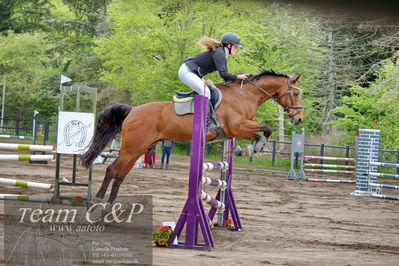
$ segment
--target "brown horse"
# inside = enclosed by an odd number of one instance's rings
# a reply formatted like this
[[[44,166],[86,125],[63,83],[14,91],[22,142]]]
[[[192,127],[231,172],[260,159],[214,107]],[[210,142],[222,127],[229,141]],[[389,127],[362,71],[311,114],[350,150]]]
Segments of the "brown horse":
[[[114,104],[103,110],[99,116],[94,136],[90,146],[86,153],[81,156],[82,166],[89,167],[106,145],[117,133],[122,132],[122,148],[116,160],[107,168],[105,176],[96,198],[103,199],[111,180],[114,180],[108,202],[112,203],[116,198],[120,186],[138,158],[155,142],[163,139],[190,141],[192,133],[192,114],[180,116],[174,112],[173,102],[153,102],[134,107],[123,104]],[[260,141],[261,136],[255,132],[263,132],[267,139],[271,134],[271,129],[268,125],[257,122],[253,120],[260,105],[271,98],[277,103],[281,105],[290,118],[290,122],[297,125],[303,121],[304,116],[300,89],[298,82],[300,75],[292,77],[272,71],[265,71],[242,82],[238,81],[227,84],[217,84],[223,95],[223,99],[216,111],[218,117],[227,138],[236,138]],[[206,136],[208,141],[216,138],[218,133],[212,132]]]

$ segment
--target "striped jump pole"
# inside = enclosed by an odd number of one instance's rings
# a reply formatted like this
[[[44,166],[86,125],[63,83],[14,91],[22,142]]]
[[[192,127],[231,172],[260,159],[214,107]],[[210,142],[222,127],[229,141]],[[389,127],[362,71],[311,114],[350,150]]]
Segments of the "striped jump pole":
[[[380,173],[376,173],[370,172],[369,174],[370,176],[381,177],[397,178],[399,178],[399,175],[395,174]]]
[[[399,196],[387,195],[382,194],[382,190],[383,188],[388,189],[392,189],[399,190],[399,186],[397,185],[382,184],[376,183],[376,178],[379,177],[386,177],[399,179],[399,175],[395,174],[391,174],[374,172],[372,170],[373,167],[382,167],[395,168],[399,168],[399,164],[395,163],[383,162],[370,161],[369,163],[368,182],[368,187],[369,187],[368,191],[371,193],[370,196],[373,197],[392,200],[399,200]],[[372,189],[375,188],[377,189]]]
[[[395,168],[399,168],[399,164],[394,163],[382,162],[370,161],[369,164],[371,166],[379,166],[384,167]]]
[[[320,182],[337,183],[356,183],[356,180],[347,180],[331,179],[320,179],[312,178],[308,178],[307,181],[310,182]]]
[[[208,163],[204,163],[203,166],[203,171],[220,170],[224,170],[228,169],[228,165],[229,166],[227,162],[212,162]]]
[[[242,227],[231,187],[232,182],[233,158],[233,154],[230,152],[234,149],[235,143],[235,139],[230,139],[224,142],[222,156],[222,160],[228,162],[228,168],[220,171],[220,180],[227,182],[227,187],[222,187],[219,189],[215,199],[224,203],[225,203],[226,207],[224,210],[218,210],[217,217],[217,225],[220,227],[224,227],[227,220],[231,217],[232,222],[233,220],[234,227],[229,228],[229,230],[234,231],[240,231]],[[209,217],[212,221],[216,215],[217,209],[215,208],[211,208],[208,214]]]
[[[0,200],[12,200],[23,201],[42,202],[48,202],[52,201],[52,197],[50,196],[35,196],[25,195],[7,194],[0,194]]]
[[[380,184],[374,183],[369,183],[369,186],[374,187],[384,188],[393,189],[399,190],[399,186],[397,185]]]
[[[53,151],[53,146],[47,145],[32,145],[18,144],[0,143],[0,150],[9,150],[16,151],[14,150],[25,151]]]
[[[304,166],[307,167],[319,167],[330,168],[334,168],[351,169],[355,169],[355,166],[353,165],[341,165],[325,164],[317,164],[309,163],[305,163]]]
[[[351,161],[355,162],[357,160],[354,158],[338,157],[333,157],[317,156],[304,156],[305,159],[314,159],[323,160],[340,161]]]
[[[339,170],[323,169],[304,169],[305,172],[314,172],[331,173],[338,173],[349,174],[353,174],[356,172],[352,171]]]
[[[399,190],[399,186],[395,185],[381,184],[377,184],[377,177],[384,177],[399,178],[399,175],[393,174],[378,173],[378,167],[399,168],[399,164],[387,162],[379,162],[380,136],[380,130],[368,129],[360,129],[357,143],[358,143],[357,147],[356,188],[355,192],[351,195],[360,196],[368,196],[385,199],[394,200],[399,200],[399,196],[383,195],[382,192],[382,188]]]
[[[34,137],[28,136],[24,136],[8,135],[0,135],[0,138],[11,139],[23,139],[32,140],[33,138]]]
[[[44,189],[51,189],[52,187],[52,185],[50,184],[35,182],[18,180],[12,179],[0,178],[0,183],[3,184],[16,186],[25,187],[37,188]]]
[[[354,175],[356,171],[352,170],[339,170],[342,169],[355,169],[355,165],[345,165],[333,164],[311,163],[302,163],[302,169],[304,172],[317,173],[323,173],[346,174],[350,174]],[[356,162],[356,158],[339,157],[317,156],[306,156],[305,154],[304,159],[320,160],[341,161],[352,162]],[[339,183],[354,183],[357,181],[346,179],[328,179],[316,178],[307,178],[306,180],[310,182],[316,182]],[[320,167],[318,168],[305,168],[303,167]],[[337,168],[335,169],[324,169],[326,168]]]
[[[395,163],[387,162],[379,162],[371,159],[368,163],[368,172],[366,176],[367,180],[367,185],[369,196],[379,198],[393,200],[399,200],[399,196],[387,195],[382,194],[382,189],[392,189],[399,190],[399,186],[397,185],[381,184],[377,183],[377,177],[386,177],[399,179],[399,174],[393,174],[381,173],[377,172],[379,166],[380,167],[395,168],[399,169],[399,164]]]
[[[395,200],[399,200],[399,196],[395,196],[387,195],[372,193],[371,196],[372,197],[380,198],[384,199]]]
[[[51,155],[0,155],[0,161],[5,161],[3,160],[12,161],[44,161],[53,160],[55,156]]]
[[[207,193],[203,191],[201,193],[201,199],[205,201],[208,204],[214,208],[221,210],[224,210],[225,208],[225,204],[222,202],[212,197]]]
[[[208,177],[202,177],[202,183],[203,185],[207,185],[222,188],[226,188],[227,186],[227,182],[224,180],[217,179],[213,179]]]

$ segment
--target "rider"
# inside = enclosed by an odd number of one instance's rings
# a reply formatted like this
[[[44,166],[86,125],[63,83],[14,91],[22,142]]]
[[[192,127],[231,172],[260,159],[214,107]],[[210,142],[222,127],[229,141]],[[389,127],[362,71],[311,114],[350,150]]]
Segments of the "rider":
[[[178,71],[178,75],[181,81],[189,87],[198,93],[205,96],[210,100],[210,89],[206,86],[202,77],[217,70],[220,76],[226,81],[244,80],[248,77],[244,74],[232,74],[228,72],[226,64],[228,55],[235,55],[239,46],[242,47],[239,36],[236,33],[228,32],[222,36],[220,42],[210,37],[202,37],[198,43],[206,51],[194,56],[186,58]],[[214,131],[221,127],[221,126],[215,115],[214,110],[210,103],[208,107],[207,132]],[[212,122],[210,118],[214,120],[215,124]]]

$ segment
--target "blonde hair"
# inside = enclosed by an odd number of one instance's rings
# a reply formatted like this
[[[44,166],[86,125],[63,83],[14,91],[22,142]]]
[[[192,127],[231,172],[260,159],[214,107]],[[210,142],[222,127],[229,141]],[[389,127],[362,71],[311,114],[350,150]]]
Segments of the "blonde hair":
[[[205,36],[206,37],[202,37],[198,42],[198,43],[201,47],[204,50],[211,51],[216,49],[217,47],[222,46],[222,43],[215,39]]]

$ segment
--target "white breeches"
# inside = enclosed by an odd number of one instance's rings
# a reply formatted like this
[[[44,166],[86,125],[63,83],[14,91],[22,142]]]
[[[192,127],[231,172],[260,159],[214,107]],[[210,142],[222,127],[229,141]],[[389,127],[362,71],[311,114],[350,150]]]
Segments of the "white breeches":
[[[191,71],[186,65],[184,62],[179,69],[178,74],[179,79],[186,85],[201,95],[205,95],[209,100],[210,98],[210,93],[209,89],[205,84],[205,80],[201,78],[196,74]],[[205,89],[205,94],[204,92]]]

